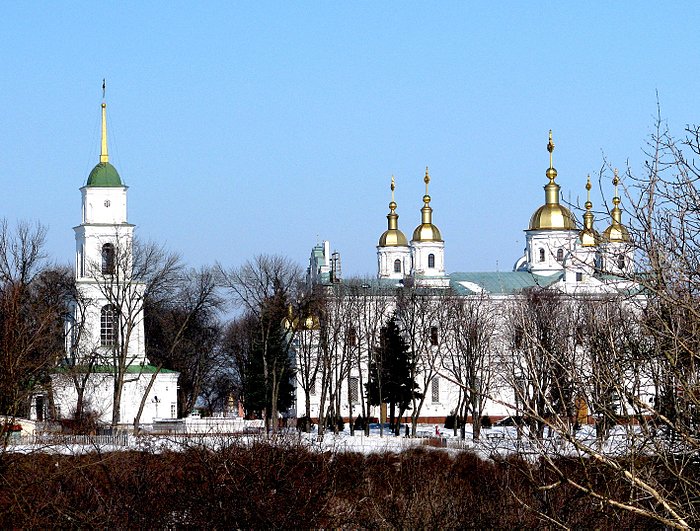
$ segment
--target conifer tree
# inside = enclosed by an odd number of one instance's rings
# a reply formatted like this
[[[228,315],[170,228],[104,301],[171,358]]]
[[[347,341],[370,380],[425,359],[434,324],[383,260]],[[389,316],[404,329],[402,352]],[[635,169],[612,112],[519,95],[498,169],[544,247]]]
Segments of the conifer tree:
[[[370,404],[376,406],[385,403],[389,405],[390,411],[390,425],[398,432],[398,423],[396,419],[400,419],[408,408],[409,409],[412,398],[420,396],[416,382],[411,377],[410,367],[412,354],[409,350],[407,343],[401,333],[393,315],[386,327],[382,329],[380,344],[374,351],[370,363],[369,381],[367,385]],[[398,418],[396,415],[398,407]]]

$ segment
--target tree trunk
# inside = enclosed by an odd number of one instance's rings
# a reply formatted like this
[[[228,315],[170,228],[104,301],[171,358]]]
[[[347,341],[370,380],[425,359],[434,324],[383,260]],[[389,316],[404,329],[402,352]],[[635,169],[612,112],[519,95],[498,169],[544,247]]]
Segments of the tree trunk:
[[[134,420],[133,433],[134,435],[138,435],[140,420],[142,414],[144,409],[147,398],[154,384],[157,377],[160,372],[162,367],[162,363],[158,365],[156,370],[151,376],[148,383],[140,402],[139,408],[136,416]]]

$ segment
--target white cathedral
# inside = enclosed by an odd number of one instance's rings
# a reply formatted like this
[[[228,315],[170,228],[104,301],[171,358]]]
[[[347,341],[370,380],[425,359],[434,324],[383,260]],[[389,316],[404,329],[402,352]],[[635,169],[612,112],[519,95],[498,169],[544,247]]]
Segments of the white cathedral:
[[[156,418],[177,418],[177,372],[149,365],[146,354],[142,303],[145,286],[134,274],[133,238],[134,226],[127,220],[127,190],[116,169],[109,161],[107,141],[106,105],[103,101],[101,108],[101,146],[100,161],[89,174],[86,184],[80,188],[82,196],[81,223],[74,228],[76,241],[75,278],[79,295],[72,308],[72,316],[67,324],[66,363],[52,378],[53,401],[57,418],[73,419],[81,399],[84,413],[93,415],[103,424],[132,425],[141,407],[140,423],[150,423]],[[118,403],[118,415],[114,415],[114,402]]]
[[[434,224],[429,189],[430,177],[427,167],[424,178],[425,188],[420,223],[413,232],[411,240],[399,229],[397,207],[394,197],[395,184],[392,177],[387,229],[380,236],[377,247],[377,279],[363,281],[363,287],[374,287],[389,292],[393,289],[411,286],[436,293],[448,290],[460,296],[486,296],[492,301],[507,301],[527,288],[541,287],[572,295],[595,295],[620,293],[635,288],[629,279],[634,267],[634,249],[629,232],[622,222],[617,171],[613,180],[615,191],[609,226],[601,234],[595,230],[590,193],[591,188],[590,177],[586,185],[587,195],[582,228],[578,228],[574,215],[561,201],[560,185],[556,182],[557,172],[553,165],[554,142],[549,131],[549,167],[546,171],[545,201],[532,215],[525,233],[525,253],[515,262],[512,272],[465,272],[447,273],[445,266],[445,242],[438,227]],[[421,422],[439,422],[453,413],[460,389],[453,383],[436,375],[431,381],[429,388],[420,389],[427,397],[420,414]],[[312,249],[307,278],[309,284],[330,286],[341,283],[339,253],[330,254],[330,244],[326,241]],[[514,414],[508,403],[513,404],[513,398],[501,395],[495,400],[488,400],[483,414],[496,418]],[[358,396],[358,381],[367,381],[367,376],[351,372],[346,383],[352,390],[339,392],[341,396]],[[344,416],[360,414],[358,400],[344,400],[340,413]],[[304,415],[305,394],[297,381],[296,416]],[[319,397],[312,392],[311,417],[316,418],[319,412]],[[384,315],[385,320],[394,310],[390,307]],[[378,416],[378,408],[373,408],[374,416]]]

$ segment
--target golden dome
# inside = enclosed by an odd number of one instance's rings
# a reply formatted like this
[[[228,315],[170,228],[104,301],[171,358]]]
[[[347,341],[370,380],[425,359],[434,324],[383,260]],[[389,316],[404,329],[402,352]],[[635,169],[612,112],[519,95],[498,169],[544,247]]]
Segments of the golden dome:
[[[397,205],[394,200],[394,195],[395,185],[394,178],[392,175],[391,184],[392,199],[389,204],[390,212],[387,216],[388,224],[388,229],[381,235],[378,246],[385,247],[408,246],[408,243],[406,237],[403,232],[398,229],[398,214],[395,212]]]
[[[546,203],[538,208],[532,216],[530,221],[529,230],[571,230],[576,229],[576,222],[571,212],[559,203],[560,186],[555,181],[557,172],[552,163],[552,154],[554,147],[551,129],[549,135],[549,141],[547,148],[550,154],[550,167],[546,170],[546,175],[550,182],[544,186]]]
[[[621,224],[617,223],[613,222],[603,233],[604,238],[608,241],[613,242],[628,242],[631,240],[629,232],[625,226]]]
[[[530,222],[529,229],[534,230],[546,229],[555,230],[572,230],[576,229],[576,224],[572,214],[567,208],[559,204],[544,204],[532,215]]]
[[[621,214],[622,212],[619,206],[621,201],[619,196],[617,187],[619,183],[618,172],[615,168],[614,173],[613,183],[615,187],[615,195],[612,199],[614,206],[611,212],[612,221],[611,225],[602,233],[605,239],[610,242],[630,242],[631,240],[628,229],[621,223]]]
[[[431,197],[428,193],[428,187],[430,180],[428,169],[426,166],[426,171],[424,181],[426,185],[426,193],[423,198],[424,205],[421,210],[422,218],[422,222],[414,231],[412,241],[421,242],[437,241],[439,242],[443,241],[439,230],[432,222],[432,209],[430,206]]]

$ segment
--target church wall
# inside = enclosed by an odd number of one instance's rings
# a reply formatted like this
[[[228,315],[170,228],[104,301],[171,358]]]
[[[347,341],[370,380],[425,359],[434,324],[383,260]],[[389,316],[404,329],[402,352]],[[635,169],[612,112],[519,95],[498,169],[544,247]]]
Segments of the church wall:
[[[154,418],[177,418],[177,373],[160,373],[147,397],[141,419],[141,423],[151,423]],[[89,376],[85,389],[85,410],[95,412],[100,423],[111,424],[114,386],[114,378],[112,374],[103,372],[95,372]],[[132,425],[137,414],[141,400],[153,374],[147,373],[126,374],[120,409],[120,424]],[[75,383],[68,372],[52,374],[52,388],[59,418],[71,419],[75,413],[78,396]],[[85,376],[78,372],[78,376]]]

